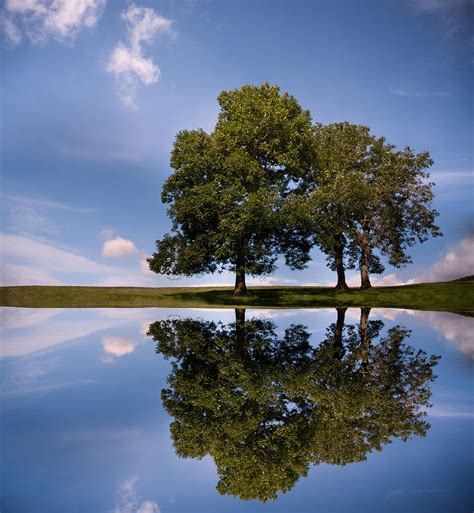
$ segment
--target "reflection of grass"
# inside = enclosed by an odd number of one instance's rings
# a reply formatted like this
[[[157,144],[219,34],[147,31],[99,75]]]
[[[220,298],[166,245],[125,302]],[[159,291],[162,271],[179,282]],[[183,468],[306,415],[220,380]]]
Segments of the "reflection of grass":
[[[395,287],[375,287],[369,290],[338,291],[323,287],[256,287],[251,289],[251,294],[241,297],[233,296],[231,287],[202,288],[198,287],[166,288],[38,286],[8,287],[0,288],[0,306],[77,308],[108,307],[263,307],[275,308],[359,306],[384,307],[460,312],[469,314],[474,312],[474,281],[453,282],[423,284]]]

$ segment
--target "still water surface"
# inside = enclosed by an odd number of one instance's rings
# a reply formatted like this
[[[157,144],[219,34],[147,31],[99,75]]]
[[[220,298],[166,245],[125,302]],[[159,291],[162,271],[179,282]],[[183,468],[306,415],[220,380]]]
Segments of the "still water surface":
[[[123,309],[70,310],[1,308],[1,454],[0,511],[30,513],[137,513],[258,512],[381,513],[468,512],[473,510],[473,391],[474,319],[453,314],[374,309],[283,310]]]

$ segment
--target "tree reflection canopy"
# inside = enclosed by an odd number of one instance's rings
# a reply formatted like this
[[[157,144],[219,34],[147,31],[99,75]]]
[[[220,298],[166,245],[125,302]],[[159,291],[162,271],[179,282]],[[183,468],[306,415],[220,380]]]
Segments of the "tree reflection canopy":
[[[168,387],[161,392],[164,406],[173,419],[170,430],[177,454],[182,457],[201,458],[209,454],[214,460],[219,477],[217,491],[247,499],[270,500],[292,488],[300,476],[306,475],[311,464],[324,463],[342,465],[364,460],[370,451],[378,450],[395,438],[406,440],[413,435],[425,436],[429,426],[424,419],[424,408],[429,407],[430,385],[438,358],[416,350],[404,343],[410,332],[399,326],[390,329],[382,337],[383,321],[368,321],[369,309],[362,309],[360,326],[344,325],[344,310],[339,309],[337,322],[327,329],[325,339],[317,346],[310,344],[310,335],[303,325],[292,325],[279,337],[274,322],[264,319],[245,320],[244,310],[236,310],[236,322],[227,324],[188,318],[159,321],[152,324],[148,333],[156,342],[156,351],[172,361],[172,371],[168,379]]]

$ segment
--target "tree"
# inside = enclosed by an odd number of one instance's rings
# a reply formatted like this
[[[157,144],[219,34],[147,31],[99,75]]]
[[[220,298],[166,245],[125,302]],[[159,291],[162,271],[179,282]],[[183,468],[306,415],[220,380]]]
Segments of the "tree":
[[[171,156],[171,166],[175,171],[165,182],[162,193],[162,200],[169,205],[168,213],[173,222],[172,235],[168,234],[156,243],[157,251],[148,260],[150,269],[158,273],[173,275],[189,275],[226,270],[234,272],[236,277],[234,294],[246,293],[246,275],[266,275],[273,272],[278,255],[283,253],[288,265],[294,269],[302,268],[309,258],[307,244],[297,231],[291,233],[292,244],[288,244],[288,235],[282,215],[282,208],[288,189],[301,178],[310,161],[311,151],[311,120],[309,112],[302,109],[295,98],[286,93],[280,94],[279,88],[266,83],[259,87],[247,86],[232,91],[222,92],[218,98],[221,109],[215,129],[210,135],[201,130],[178,132]]]
[[[214,459],[219,477],[218,492],[246,499],[272,500],[293,487],[299,477],[306,475],[311,464],[324,463],[342,465],[364,460],[369,452],[380,449],[394,437],[405,440],[412,435],[424,435],[430,426],[422,419],[430,396],[429,384],[434,378],[432,370],[438,360],[403,344],[410,332],[400,327],[393,328],[375,345],[383,326],[382,321],[369,321],[369,309],[362,310],[360,327],[344,326],[344,309],[338,309],[337,322],[328,328],[326,339],[316,348],[310,342],[310,335],[303,325],[291,325],[280,339],[273,321],[261,319],[245,320],[244,310],[236,310],[236,322],[227,324],[185,319],[159,321],[151,325],[148,334],[157,342],[156,351],[173,361],[167,388],[162,391],[163,404],[173,419],[170,429],[177,454],[184,457],[201,458],[209,454]]]
[[[423,170],[433,164],[427,152],[416,153],[410,148],[395,152],[395,146],[385,143],[385,138],[372,136],[368,127],[343,122],[326,125],[317,124],[314,128],[314,145],[313,162],[305,177],[305,183],[294,192],[288,203],[288,211],[300,213],[300,225],[311,226],[313,240],[327,256],[331,268],[337,272],[338,279],[336,289],[348,289],[345,279],[345,268],[359,267],[361,274],[361,288],[371,287],[369,272],[381,273],[384,269],[379,256],[373,252],[377,250],[387,257],[390,264],[398,267],[411,261],[405,250],[417,241],[423,242],[430,236],[440,236],[439,228],[433,223],[438,213],[431,207],[433,183],[425,182],[429,175]]]
[[[430,236],[436,237],[441,235],[441,231],[435,223],[435,219],[438,214],[432,207],[434,183],[427,181],[429,175],[425,170],[433,164],[428,152],[416,153],[409,147],[397,152],[394,145],[386,144],[384,138],[375,139],[369,150],[363,176],[363,203],[359,204],[357,220],[352,232],[353,251],[360,254],[361,288],[371,287],[369,272],[374,249],[379,249],[391,265],[399,267],[411,262],[411,258],[406,250],[417,242],[423,243]]]

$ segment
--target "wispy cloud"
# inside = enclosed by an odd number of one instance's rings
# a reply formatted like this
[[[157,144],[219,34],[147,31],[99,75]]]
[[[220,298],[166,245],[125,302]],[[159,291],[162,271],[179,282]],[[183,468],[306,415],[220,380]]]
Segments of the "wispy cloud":
[[[65,203],[50,200],[42,198],[37,198],[8,194],[4,193],[0,193],[1,200],[5,202],[20,203],[43,208],[53,209],[57,209],[71,212],[80,214],[93,212],[94,210],[90,208],[86,208],[78,207]]]
[[[62,272],[89,273],[109,273],[113,271],[113,268],[95,262],[87,258],[55,246],[20,235],[6,235],[4,234],[0,236],[0,246],[2,250],[2,256],[17,261],[22,260],[36,265],[46,272],[50,271]]]
[[[0,194],[2,216],[7,228],[16,233],[25,235],[30,234],[45,234],[49,235],[58,233],[58,229],[55,221],[53,220],[52,215],[57,213],[56,211],[78,214],[84,214],[93,212],[93,209],[76,207],[72,205],[40,198],[27,197],[3,193]]]
[[[412,0],[412,3],[420,10],[431,12],[436,12],[440,10],[449,9],[454,9],[459,8],[470,3],[470,0]]]
[[[116,502],[114,513],[160,513],[160,511],[157,503],[153,501],[141,501],[137,494],[136,488],[136,484],[138,480],[138,477],[134,476],[122,483],[118,492]]]
[[[468,37],[468,40],[472,40],[472,21],[474,13],[474,3],[470,0],[410,0],[416,13],[422,15],[430,15],[438,18],[444,31],[443,39],[447,39],[459,33],[464,37]]]
[[[10,44],[14,46],[20,43],[24,34],[34,43],[41,43],[51,38],[61,41],[73,40],[81,30],[95,27],[102,14],[105,4],[105,0],[6,0],[0,13],[2,26],[5,37]]]
[[[4,286],[21,285],[74,285],[117,286],[157,286],[157,276],[153,273],[144,274],[140,260],[144,256],[135,248],[134,243],[117,237],[115,246],[107,250],[109,256],[113,254],[115,259],[136,255],[135,272],[127,268],[105,265],[73,252],[44,241],[40,241],[24,235],[16,235],[0,234],[1,267],[0,276],[0,284]]]
[[[474,171],[470,170],[465,171],[442,171],[431,173],[430,178],[437,184],[462,184],[464,185],[469,184],[474,185]]]
[[[55,147],[59,155],[68,159],[75,159],[87,161],[102,161],[100,162],[115,161],[136,162],[141,159],[141,153],[138,148],[134,148],[125,141],[114,141],[107,137],[97,136],[95,138],[82,141],[66,142],[68,141],[60,141],[56,142]]]
[[[451,91],[439,90],[430,90],[410,89],[390,88],[390,92],[396,96],[409,97],[449,97],[454,95]]]
[[[158,82],[160,74],[160,69],[151,58],[146,58],[143,54],[143,43],[151,43],[155,36],[160,33],[172,35],[172,21],[160,16],[152,9],[131,4],[121,15],[127,26],[128,46],[121,42],[114,49],[105,69],[116,76],[119,84],[119,95],[124,103],[131,108],[137,108],[133,99],[140,84],[149,85]]]

